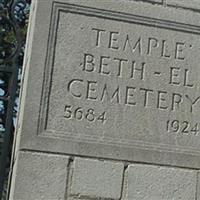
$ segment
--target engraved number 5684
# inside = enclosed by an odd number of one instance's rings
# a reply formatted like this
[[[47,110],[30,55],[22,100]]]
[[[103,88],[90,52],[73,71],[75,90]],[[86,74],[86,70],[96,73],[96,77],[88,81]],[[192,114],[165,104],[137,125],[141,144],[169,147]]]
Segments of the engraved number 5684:
[[[106,112],[105,111],[101,113],[96,113],[94,109],[92,108],[90,108],[86,110],[81,107],[75,107],[75,108],[70,105],[66,105],[64,109],[64,117],[68,119],[72,119],[81,120],[85,119],[89,122],[99,121],[103,123],[107,120],[106,116]]]

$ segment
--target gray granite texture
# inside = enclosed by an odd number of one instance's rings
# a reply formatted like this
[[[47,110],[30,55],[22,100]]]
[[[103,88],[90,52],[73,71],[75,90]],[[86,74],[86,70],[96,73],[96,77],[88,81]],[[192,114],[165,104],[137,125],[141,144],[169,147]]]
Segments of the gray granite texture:
[[[188,0],[190,1],[186,0],[166,0],[166,4],[172,6],[176,6],[177,8],[180,7],[182,8],[196,10],[196,11],[200,10],[200,1],[198,0]]]
[[[103,161],[95,160],[90,159],[76,158],[72,167],[72,174],[71,187],[69,188],[70,192],[69,191],[70,196],[75,196],[91,198],[95,198],[116,199],[120,199],[122,191],[122,184],[124,167],[123,163],[107,161]]]
[[[11,194],[9,199],[18,200],[65,200],[65,193],[67,180],[67,176],[68,156],[62,156],[54,155],[39,153],[21,152],[18,157],[17,164],[17,170],[14,175],[14,179],[12,183],[13,187],[12,186]]]
[[[134,164],[129,166],[127,170],[126,175],[124,187],[124,195],[123,199],[126,200],[180,200],[196,200],[196,188],[197,172],[190,170],[171,168],[156,166],[151,166],[138,164]]]

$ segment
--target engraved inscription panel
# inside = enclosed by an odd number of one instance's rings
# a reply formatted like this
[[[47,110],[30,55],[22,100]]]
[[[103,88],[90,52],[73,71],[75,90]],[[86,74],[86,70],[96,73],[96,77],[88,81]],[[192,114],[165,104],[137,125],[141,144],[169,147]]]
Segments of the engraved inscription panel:
[[[199,58],[200,52],[199,35],[188,31],[178,30],[134,22],[114,19],[108,19],[75,12],[59,11],[59,18],[56,32],[51,75],[46,117],[45,134],[66,138],[69,137],[93,142],[130,146],[134,145],[142,148],[174,150],[189,151],[199,151],[200,137],[200,65]]]

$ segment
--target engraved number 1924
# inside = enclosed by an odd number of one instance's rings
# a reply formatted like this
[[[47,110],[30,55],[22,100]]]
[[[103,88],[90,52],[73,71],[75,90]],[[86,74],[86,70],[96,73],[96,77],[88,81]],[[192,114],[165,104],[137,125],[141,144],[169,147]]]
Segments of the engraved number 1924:
[[[197,135],[199,134],[199,123],[189,123],[191,122],[184,120],[186,121],[172,120],[168,120],[166,124],[166,130],[169,132],[180,133],[188,135],[190,134]]]

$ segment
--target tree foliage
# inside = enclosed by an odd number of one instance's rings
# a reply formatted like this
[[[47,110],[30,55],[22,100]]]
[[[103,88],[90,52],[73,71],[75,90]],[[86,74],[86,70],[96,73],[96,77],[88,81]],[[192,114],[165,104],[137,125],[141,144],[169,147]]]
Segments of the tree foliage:
[[[0,0],[0,66],[0,94],[1,98],[0,105],[0,126],[1,134],[5,128],[5,124],[7,107],[6,99],[9,98],[9,90],[12,86],[10,84],[11,73],[9,73],[9,69],[13,67],[19,68],[19,72],[21,71],[22,67],[24,53],[24,49],[26,36],[27,25],[28,21],[28,17],[30,6],[31,0]],[[17,96],[19,92],[19,83],[18,85],[18,89],[16,94]],[[1,68],[7,68],[2,71]],[[19,78],[18,84],[20,81],[20,75]],[[16,110],[14,110],[14,111],[16,115]]]
[[[0,0],[0,155],[1,153],[1,145],[4,141],[7,132],[6,129],[8,129],[7,123],[8,115],[8,109],[10,97],[14,92],[15,98],[15,102],[12,108],[13,112],[11,118],[12,116],[12,121],[9,129],[11,137],[10,138],[9,146],[6,160],[5,161],[7,164],[7,170],[5,176],[8,176],[10,163],[10,158],[12,146],[12,142],[15,126],[15,120],[18,108],[18,98],[20,87],[20,83],[24,52],[26,36],[28,20],[29,13],[31,0]],[[13,72],[19,72],[14,74],[17,78],[17,82],[15,83],[17,87],[14,87],[13,82]],[[1,162],[0,167],[1,169]],[[18,89],[12,89],[16,88]]]

